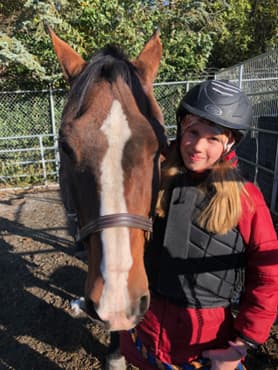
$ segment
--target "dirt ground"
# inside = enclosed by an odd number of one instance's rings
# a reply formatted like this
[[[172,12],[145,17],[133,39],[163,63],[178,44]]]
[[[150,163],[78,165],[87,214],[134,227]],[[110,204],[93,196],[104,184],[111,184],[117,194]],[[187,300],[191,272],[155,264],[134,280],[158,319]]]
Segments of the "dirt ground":
[[[83,295],[83,286],[87,267],[85,263],[74,257],[71,237],[67,235],[65,218],[58,191],[54,190],[17,193],[0,193],[0,229],[1,233],[0,248],[0,370],[8,369],[25,370],[51,370],[66,369],[73,370],[104,369],[104,360],[109,339],[108,335],[101,326],[91,322],[87,317],[74,318],[70,306],[70,301]],[[278,324],[273,329],[270,337],[267,343],[255,353],[249,354],[247,364],[248,370],[269,370],[278,369]]]

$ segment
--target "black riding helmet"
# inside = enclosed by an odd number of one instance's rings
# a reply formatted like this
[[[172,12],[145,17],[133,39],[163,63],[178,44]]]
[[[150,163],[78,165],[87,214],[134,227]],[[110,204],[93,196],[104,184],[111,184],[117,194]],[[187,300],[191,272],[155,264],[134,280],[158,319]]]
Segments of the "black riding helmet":
[[[189,113],[203,118],[223,127],[230,129],[233,133],[237,145],[247,133],[251,125],[252,117],[252,110],[250,102],[244,92],[227,80],[208,80],[192,87],[182,100],[177,110],[177,120],[178,128],[177,137],[179,140],[180,124],[184,116]]]

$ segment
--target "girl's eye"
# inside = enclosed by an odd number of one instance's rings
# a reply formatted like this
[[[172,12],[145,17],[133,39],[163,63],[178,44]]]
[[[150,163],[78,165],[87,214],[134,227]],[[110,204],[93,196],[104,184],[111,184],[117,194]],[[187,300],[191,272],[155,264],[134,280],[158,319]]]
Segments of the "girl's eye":
[[[219,138],[217,137],[212,137],[208,139],[211,141],[214,142],[219,142]]]

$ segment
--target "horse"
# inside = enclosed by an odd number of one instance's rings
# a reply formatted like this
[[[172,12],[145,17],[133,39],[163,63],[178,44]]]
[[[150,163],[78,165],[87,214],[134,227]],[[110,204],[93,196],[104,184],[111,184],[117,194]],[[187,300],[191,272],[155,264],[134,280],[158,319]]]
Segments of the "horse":
[[[162,112],[153,94],[153,83],[156,77],[162,55],[162,48],[159,31],[155,31],[136,58],[130,61],[118,47],[109,45],[100,50],[87,62],[63,40],[59,38],[48,25],[47,30],[51,37],[53,47],[65,78],[69,83],[70,88],[68,98],[63,110],[59,136],[60,170],[60,182],[62,197],[77,212],[80,229],[80,238],[86,245],[88,256],[88,269],[84,292],[86,311],[93,317],[104,323],[107,330],[111,332],[131,329],[140,322],[149,306],[150,296],[147,277],[144,265],[144,250],[146,241],[152,230],[152,218],[159,188],[160,162],[161,152],[167,144]]]

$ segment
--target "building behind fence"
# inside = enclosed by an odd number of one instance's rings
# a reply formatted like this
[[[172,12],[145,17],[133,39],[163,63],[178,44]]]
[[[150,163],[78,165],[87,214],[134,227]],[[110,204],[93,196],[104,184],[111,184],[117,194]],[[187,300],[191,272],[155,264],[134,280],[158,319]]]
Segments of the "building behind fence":
[[[60,120],[67,93],[67,91],[47,89],[49,90],[36,91],[0,92],[0,156],[1,160],[0,177],[0,188],[4,189],[11,187],[47,184],[57,182],[59,163],[58,144],[57,140]],[[254,117],[252,131],[238,149],[241,168],[245,177],[259,185],[273,213],[278,215],[278,93],[278,50],[262,55],[220,72],[215,75],[215,79],[227,79],[232,81],[246,92],[252,102]],[[168,134],[170,138],[175,138],[175,113],[177,105],[181,98],[189,88],[201,81],[181,81],[183,82],[159,83],[154,85],[154,91],[163,111]]]

